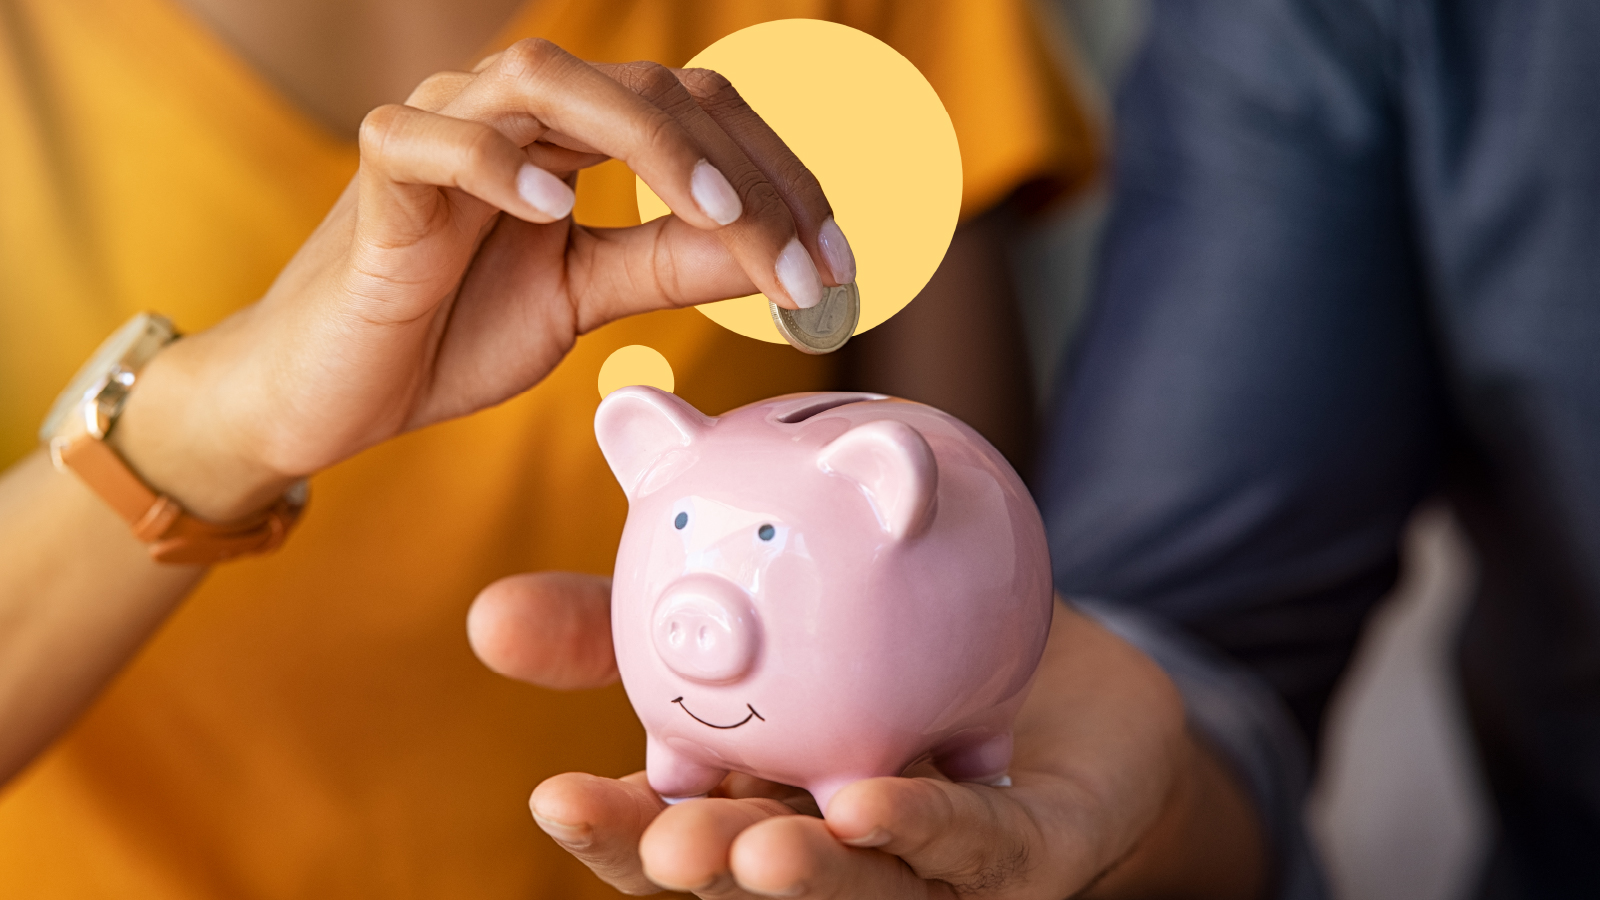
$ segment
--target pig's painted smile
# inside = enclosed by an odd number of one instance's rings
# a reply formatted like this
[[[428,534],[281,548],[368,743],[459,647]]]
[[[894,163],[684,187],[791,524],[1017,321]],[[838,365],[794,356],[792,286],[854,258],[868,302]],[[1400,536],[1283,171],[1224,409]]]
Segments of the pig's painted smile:
[[[669,702],[677,705],[687,714],[697,722],[712,728],[725,730],[737,728],[749,722],[753,718],[766,721],[751,705],[747,703],[747,708],[750,712],[745,718],[734,724],[728,725],[719,725],[705,721],[687,709],[683,702],[683,697],[681,696]]]

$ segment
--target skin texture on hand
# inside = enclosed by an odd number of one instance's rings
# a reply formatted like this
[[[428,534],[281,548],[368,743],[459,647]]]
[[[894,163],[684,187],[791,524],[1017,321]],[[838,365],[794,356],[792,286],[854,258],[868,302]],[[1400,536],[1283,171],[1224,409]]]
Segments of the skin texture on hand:
[[[1070,608],[1058,607],[1044,661],[1018,722],[1011,788],[950,783],[928,766],[914,767],[905,777],[868,779],[839,791],[822,819],[806,792],[741,775],[730,776],[710,798],[667,806],[649,789],[642,772],[616,781],[576,772],[549,779],[537,788],[529,804],[540,827],[611,885],[634,895],[675,888],[715,900],[770,896],[810,898],[1117,898],[1132,897],[1256,898],[1265,888],[1265,858],[1260,830],[1247,799],[1212,752],[1187,729],[1180,697],[1166,675],[1142,653]],[[547,686],[584,687],[572,672],[592,672],[595,686],[615,679],[614,661],[574,658],[585,653],[610,655],[609,642],[592,635],[575,642],[571,635],[585,627],[610,635],[605,580],[550,572],[504,580],[483,592],[468,622],[473,648],[490,667],[508,676]],[[561,628],[544,629],[545,613],[564,604],[572,605]]]

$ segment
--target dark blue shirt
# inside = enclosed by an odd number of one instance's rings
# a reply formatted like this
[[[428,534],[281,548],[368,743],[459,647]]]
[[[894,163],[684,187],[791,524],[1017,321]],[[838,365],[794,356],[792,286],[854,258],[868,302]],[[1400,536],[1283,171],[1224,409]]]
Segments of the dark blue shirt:
[[[1149,36],[1119,96],[1112,211],[1091,316],[1063,372],[1040,484],[1060,590],[1159,617],[1270,684],[1311,741],[1369,610],[1395,582],[1400,531],[1418,501],[1437,492],[1449,497],[1480,555],[1481,583],[1461,644],[1463,688],[1502,826],[1485,897],[1600,897],[1600,323],[1600,1],[1583,0],[1156,0]]]

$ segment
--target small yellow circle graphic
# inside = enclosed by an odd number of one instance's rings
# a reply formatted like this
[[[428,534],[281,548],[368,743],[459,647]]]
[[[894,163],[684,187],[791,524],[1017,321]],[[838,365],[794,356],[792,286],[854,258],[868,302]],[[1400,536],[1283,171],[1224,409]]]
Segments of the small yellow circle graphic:
[[[598,379],[599,394],[603,398],[619,388],[635,385],[647,385],[671,393],[675,387],[675,377],[670,363],[659,351],[644,345],[629,345],[620,348],[612,353],[601,366]]]
[[[848,26],[814,19],[786,19],[754,25],[724,37],[693,58],[688,66],[712,68],[731,80],[740,93],[818,178],[855,253],[862,308],[856,335],[883,323],[915,298],[943,259],[957,222],[962,194],[961,158],[954,129],[940,98],[915,66],[882,41]],[[742,335],[776,343],[785,343],[772,322],[765,297],[755,295],[695,307],[714,321]],[[668,214],[667,208],[641,180],[636,183],[642,221]]]

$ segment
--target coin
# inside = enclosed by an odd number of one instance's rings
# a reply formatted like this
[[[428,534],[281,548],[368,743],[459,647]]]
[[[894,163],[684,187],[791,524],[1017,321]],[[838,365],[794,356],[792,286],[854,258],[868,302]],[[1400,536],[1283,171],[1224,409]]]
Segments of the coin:
[[[777,329],[790,344],[803,352],[816,355],[833,352],[841,347],[849,340],[859,320],[860,312],[860,294],[855,282],[833,287],[825,287],[822,300],[815,306],[808,309],[789,310],[769,301],[770,312]]]

